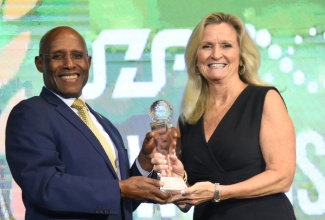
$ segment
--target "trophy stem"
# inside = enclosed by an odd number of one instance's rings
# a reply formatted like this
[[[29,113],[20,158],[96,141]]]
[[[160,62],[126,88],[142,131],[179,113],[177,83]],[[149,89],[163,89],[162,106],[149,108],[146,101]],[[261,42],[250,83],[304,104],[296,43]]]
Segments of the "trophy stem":
[[[151,125],[151,129],[152,131],[158,129],[162,128],[166,128],[166,131],[172,127],[173,126],[172,123],[171,123],[168,121],[156,121],[154,122],[153,122],[149,125]]]

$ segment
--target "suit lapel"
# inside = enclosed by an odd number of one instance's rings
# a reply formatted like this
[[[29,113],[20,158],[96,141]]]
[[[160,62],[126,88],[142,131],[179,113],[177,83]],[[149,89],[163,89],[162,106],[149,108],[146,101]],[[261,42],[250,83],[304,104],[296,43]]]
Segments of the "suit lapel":
[[[75,127],[88,139],[91,144],[99,153],[105,161],[107,164],[112,173],[117,177],[117,175],[106,153],[100,143],[96,137],[88,127],[69,106],[68,106],[54,94],[52,92],[45,88],[44,87],[40,95],[40,96],[47,100],[50,104],[54,105],[58,113],[60,114]]]
[[[108,134],[115,146],[118,152],[119,166],[120,167],[121,179],[123,179],[128,178],[128,177],[124,171],[130,169],[127,167],[128,163],[124,160],[125,156],[125,150],[124,145],[121,138],[120,137],[118,132],[115,127],[107,122],[103,116],[96,112],[88,105],[87,105],[92,114],[95,116],[98,121],[103,127],[104,129]],[[113,131],[116,130],[115,132]]]

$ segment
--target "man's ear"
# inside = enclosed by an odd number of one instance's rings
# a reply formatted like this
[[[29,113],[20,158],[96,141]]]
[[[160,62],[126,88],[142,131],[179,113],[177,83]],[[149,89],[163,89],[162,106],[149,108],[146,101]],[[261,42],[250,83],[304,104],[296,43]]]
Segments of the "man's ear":
[[[43,71],[42,65],[43,59],[41,56],[36,56],[35,59],[35,64],[38,70],[38,71],[42,73]]]
[[[88,60],[89,68],[90,68],[92,60],[92,56],[88,56],[87,58]]]

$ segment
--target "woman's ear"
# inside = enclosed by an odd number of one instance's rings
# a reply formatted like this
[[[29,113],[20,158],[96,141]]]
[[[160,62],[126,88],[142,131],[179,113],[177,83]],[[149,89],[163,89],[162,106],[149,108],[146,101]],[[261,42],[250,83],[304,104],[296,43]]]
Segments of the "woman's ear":
[[[239,66],[243,66],[244,65],[244,61],[242,56],[241,54],[240,59]]]

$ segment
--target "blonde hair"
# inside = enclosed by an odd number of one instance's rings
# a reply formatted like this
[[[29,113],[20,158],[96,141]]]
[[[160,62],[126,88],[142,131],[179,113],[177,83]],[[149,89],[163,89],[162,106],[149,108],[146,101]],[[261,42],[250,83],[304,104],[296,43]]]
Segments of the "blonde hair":
[[[239,67],[238,72],[240,79],[245,83],[252,85],[265,85],[259,78],[258,71],[260,64],[260,57],[259,50],[247,31],[243,22],[238,17],[228,14],[218,12],[216,13],[212,13],[202,19],[200,23],[194,29],[187,45],[185,53],[185,59],[188,76],[188,80],[183,97],[182,104],[182,119],[191,124],[195,124],[202,116],[206,110],[209,94],[208,84],[205,78],[201,76],[200,72],[196,65],[197,61],[197,53],[199,45],[203,36],[204,28],[210,24],[215,24],[226,23],[232,26],[236,30],[238,42],[240,48],[242,61],[245,67]]]

